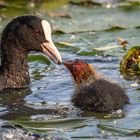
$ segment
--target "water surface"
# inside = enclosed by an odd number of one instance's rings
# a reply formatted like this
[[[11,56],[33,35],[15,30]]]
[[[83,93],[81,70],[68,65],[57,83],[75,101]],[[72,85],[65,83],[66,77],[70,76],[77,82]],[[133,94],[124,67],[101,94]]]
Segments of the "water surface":
[[[84,112],[79,109],[74,107],[71,102],[71,97],[74,90],[74,85],[69,72],[63,65],[57,66],[53,64],[45,64],[39,61],[35,61],[29,62],[29,70],[31,79],[31,83],[27,88],[12,90],[4,90],[2,94],[0,94],[0,111],[1,125],[6,121],[13,124],[19,124],[31,131],[36,133],[67,138],[74,140],[81,139],[85,140],[90,139],[117,139],[125,140],[134,139],[139,139],[140,117],[140,91],[139,84],[134,86],[135,81],[123,79],[119,71],[119,64],[120,60],[126,51],[118,47],[118,38],[120,37],[129,41],[128,48],[140,44],[139,37],[140,30],[138,27],[138,18],[134,24],[130,22],[131,26],[127,26],[126,22],[125,24],[113,21],[114,17],[112,15],[112,21],[105,21],[106,23],[101,23],[94,31],[94,26],[91,27],[92,19],[84,23],[82,20],[80,24],[78,19],[73,18],[74,14],[72,11],[68,12],[72,8],[76,6],[66,4],[66,1],[61,0],[57,7],[55,0],[47,7],[47,2],[39,4],[32,8],[25,8],[22,6],[24,3],[18,5],[12,4],[11,9],[5,8],[0,8],[1,14],[0,31],[4,28],[5,24],[15,16],[30,13],[40,13],[43,18],[50,20],[53,26],[53,39],[59,50],[62,56],[63,60],[74,59],[82,59],[93,65],[97,70],[99,72],[117,81],[125,90],[130,99],[130,103],[125,106],[123,111],[124,115],[120,117],[108,114],[88,112]],[[130,14],[135,15],[135,9],[137,15],[140,14],[140,5],[133,9],[133,5],[126,7],[112,8],[109,10],[118,11],[118,16],[122,12],[127,15],[127,11]],[[106,7],[94,7],[88,6],[88,13],[85,17],[91,16],[92,12],[92,8],[103,20],[103,11],[105,11],[104,15],[108,16],[110,13]],[[48,17],[48,12],[56,13],[61,11],[70,15],[72,19],[65,17]],[[116,49],[105,50],[104,52],[94,53],[93,48],[104,47],[107,46],[117,46]],[[87,7],[77,6],[81,14],[82,9],[79,8],[84,8],[86,13]],[[66,29],[70,27],[74,25],[73,29]],[[101,20],[96,17],[98,23]],[[57,22],[60,24],[56,28]],[[110,26],[110,22],[115,24]],[[125,20],[129,20],[127,16]],[[63,31],[63,29],[63,23],[65,27]],[[126,27],[121,27],[122,24]],[[58,27],[61,32],[58,32]],[[88,24],[90,29],[88,31]],[[18,14],[17,11],[21,11]],[[86,24],[86,28],[83,28]],[[78,27],[81,25],[81,28]]]

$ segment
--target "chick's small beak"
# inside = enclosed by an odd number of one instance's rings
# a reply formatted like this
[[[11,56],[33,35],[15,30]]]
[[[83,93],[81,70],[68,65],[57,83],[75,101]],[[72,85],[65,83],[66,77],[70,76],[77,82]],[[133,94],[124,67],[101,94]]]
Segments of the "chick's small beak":
[[[57,64],[61,64],[62,63],[62,59],[60,53],[59,52],[53,43],[54,42],[45,41],[47,42],[42,43],[41,46],[43,50],[44,53],[53,61]]]
[[[73,62],[71,61],[64,61],[63,63],[70,71],[73,67],[73,64],[72,66]]]

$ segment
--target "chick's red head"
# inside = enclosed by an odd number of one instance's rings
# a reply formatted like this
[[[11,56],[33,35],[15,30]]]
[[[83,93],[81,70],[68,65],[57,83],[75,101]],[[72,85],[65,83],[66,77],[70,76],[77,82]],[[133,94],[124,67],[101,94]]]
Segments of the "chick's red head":
[[[93,67],[91,67],[91,65],[82,60],[68,60],[70,61],[66,61],[62,63],[67,67],[71,74],[76,84],[80,84],[87,81],[89,79],[94,75],[93,71]]]

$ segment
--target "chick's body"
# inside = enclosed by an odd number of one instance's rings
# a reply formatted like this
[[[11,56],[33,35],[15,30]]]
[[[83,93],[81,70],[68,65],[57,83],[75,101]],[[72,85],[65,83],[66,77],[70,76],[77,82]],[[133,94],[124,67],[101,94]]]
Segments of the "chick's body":
[[[118,84],[113,81],[109,80],[106,78],[97,73],[93,67],[85,62],[80,60],[76,60],[74,61],[68,61],[64,62],[64,64],[70,71],[74,80],[75,84],[75,89],[74,93],[72,97],[72,101],[74,105],[82,109],[83,110],[93,111],[100,112],[109,112],[114,110],[121,109],[123,106],[125,104],[129,101],[128,97],[125,93],[125,92]]]

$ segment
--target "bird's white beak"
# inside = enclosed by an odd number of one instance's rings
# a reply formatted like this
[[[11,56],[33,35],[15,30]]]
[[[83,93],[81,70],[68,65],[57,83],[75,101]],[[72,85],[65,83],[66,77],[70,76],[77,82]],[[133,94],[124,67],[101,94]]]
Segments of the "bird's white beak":
[[[42,26],[44,33],[46,41],[43,43],[41,45],[42,48],[44,53],[52,60],[57,64],[61,64],[62,63],[62,59],[60,54],[58,50],[55,46],[51,38],[51,29],[50,25],[46,20],[42,20]]]

